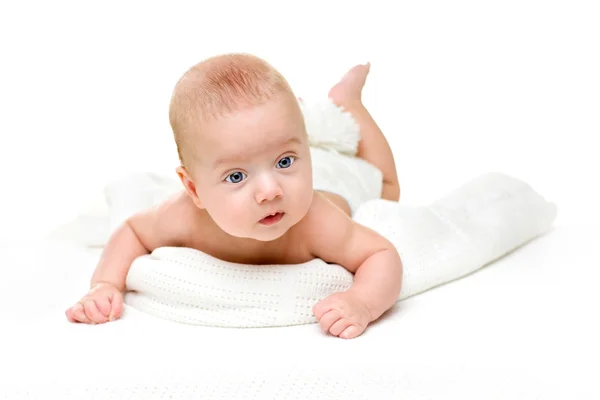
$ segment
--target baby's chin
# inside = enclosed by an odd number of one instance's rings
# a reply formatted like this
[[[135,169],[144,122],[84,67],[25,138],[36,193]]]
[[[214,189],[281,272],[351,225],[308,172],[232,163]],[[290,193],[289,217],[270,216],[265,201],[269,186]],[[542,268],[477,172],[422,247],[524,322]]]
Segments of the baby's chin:
[[[241,233],[241,232],[226,232],[230,235],[242,239],[249,239],[264,242],[268,242],[277,240],[283,236],[289,231],[289,227],[286,229],[282,229],[266,231],[261,231],[257,229],[256,231],[248,232]]]
[[[282,221],[279,223],[283,225],[269,227],[259,226],[254,230],[250,233],[249,237],[258,241],[268,242],[273,241],[279,239],[285,235],[290,229],[293,225],[287,221],[283,224],[281,223],[285,221]],[[288,216],[286,215],[284,218]]]
[[[236,237],[246,239],[250,239],[263,242],[268,242],[278,240],[285,235],[297,221],[291,221],[291,215],[284,214],[281,221],[271,226],[266,226],[257,222],[255,227],[249,231],[243,232],[235,232],[224,230],[229,234]]]

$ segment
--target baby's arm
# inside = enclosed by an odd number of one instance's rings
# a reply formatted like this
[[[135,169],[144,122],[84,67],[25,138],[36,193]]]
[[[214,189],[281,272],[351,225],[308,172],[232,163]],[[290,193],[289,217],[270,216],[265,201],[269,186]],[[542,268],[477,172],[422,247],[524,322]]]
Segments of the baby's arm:
[[[129,218],[120,225],[111,236],[106,245],[91,279],[90,290],[80,301],[66,311],[67,318],[72,322],[97,323],[104,323],[120,317],[123,302],[122,295],[125,289],[126,278],[132,263],[135,259],[143,255],[148,254],[158,247],[180,245],[188,226],[185,222],[190,221],[189,215],[191,202],[186,194],[182,192],[158,206],[136,214]]]
[[[378,318],[398,300],[402,283],[403,266],[400,257],[395,247],[386,239],[374,231],[355,222],[321,195],[315,195],[315,200],[309,216],[310,246],[313,255],[327,262],[341,265],[354,274],[354,283],[348,291],[331,295],[320,302],[313,309],[323,329],[336,336],[351,338],[360,335],[369,323]]]

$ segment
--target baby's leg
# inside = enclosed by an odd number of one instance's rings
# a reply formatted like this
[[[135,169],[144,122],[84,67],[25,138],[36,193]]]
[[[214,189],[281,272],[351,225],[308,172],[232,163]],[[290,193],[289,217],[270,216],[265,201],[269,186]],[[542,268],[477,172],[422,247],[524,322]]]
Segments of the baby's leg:
[[[357,156],[370,163],[380,169],[383,175],[383,181],[382,198],[399,202],[400,190],[395,163],[391,149],[384,135],[363,104],[361,95],[363,87],[370,69],[370,64],[354,66],[329,92],[329,98],[337,105],[350,112],[359,125],[361,138],[359,143]]]

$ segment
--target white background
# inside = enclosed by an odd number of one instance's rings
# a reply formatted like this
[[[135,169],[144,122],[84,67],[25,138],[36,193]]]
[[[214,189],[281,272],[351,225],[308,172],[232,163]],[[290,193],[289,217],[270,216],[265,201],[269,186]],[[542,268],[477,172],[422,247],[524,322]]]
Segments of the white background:
[[[426,204],[483,172],[502,171],[524,180],[559,207],[558,224],[600,222],[599,196],[600,71],[600,15],[596,1],[429,1],[399,2],[345,1],[147,2],[94,2],[36,1],[2,2],[0,8],[0,183],[0,238],[44,233],[69,220],[99,193],[108,180],[130,170],[173,173],[178,162],[168,122],[168,105],[173,84],[188,67],[206,57],[230,51],[251,52],[265,58],[285,74],[299,97],[320,98],[354,63],[371,61],[372,68],[363,99],[390,141],[398,167],[404,205]]]

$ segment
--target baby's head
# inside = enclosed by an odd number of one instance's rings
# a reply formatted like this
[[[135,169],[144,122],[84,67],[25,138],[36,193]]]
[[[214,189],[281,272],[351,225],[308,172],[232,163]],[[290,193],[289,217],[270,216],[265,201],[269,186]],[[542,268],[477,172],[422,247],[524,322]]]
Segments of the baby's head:
[[[169,115],[181,163],[177,172],[187,191],[197,206],[205,209],[220,228],[231,235],[265,241],[277,239],[306,215],[312,200],[312,169],[308,140],[303,117],[296,98],[288,83],[280,73],[265,61],[254,56],[242,54],[228,54],[207,59],[188,70],[178,82],[172,96]]]

